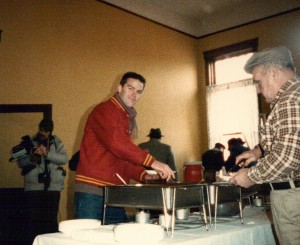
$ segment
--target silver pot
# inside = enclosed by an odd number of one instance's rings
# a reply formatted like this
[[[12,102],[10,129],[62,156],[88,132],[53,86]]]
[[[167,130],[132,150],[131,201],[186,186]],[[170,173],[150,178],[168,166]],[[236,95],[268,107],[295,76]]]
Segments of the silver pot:
[[[263,206],[263,202],[262,198],[258,197],[255,197],[253,200],[253,205],[259,207]]]
[[[159,217],[159,225],[165,228],[169,228],[167,229],[171,228],[172,224],[172,216],[169,214],[163,215],[165,214],[160,214]]]
[[[239,204],[238,202],[230,202],[226,203],[219,203],[217,206],[217,216],[226,217],[235,216],[239,214],[240,213]],[[215,215],[215,205],[211,205],[211,214],[214,215]]]
[[[176,212],[176,219],[181,220],[185,220],[189,219],[189,215],[190,211],[189,208],[184,208],[180,209],[177,209]]]

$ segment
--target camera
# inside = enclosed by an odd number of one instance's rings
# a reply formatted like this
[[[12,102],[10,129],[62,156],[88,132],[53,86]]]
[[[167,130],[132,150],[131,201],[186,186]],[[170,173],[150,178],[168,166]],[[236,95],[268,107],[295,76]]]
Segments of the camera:
[[[26,135],[21,138],[22,139],[21,143],[15,146],[11,149],[11,156],[12,156],[9,160],[10,162],[17,159],[22,156],[26,154],[30,154],[32,151],[34,147],[34,145],[29,135]]]
[[[50,177],[50,173],[48,172],[43,172],[42,174],[41,172],[38,176],[38,182],[41,183],[45,183],[48,187],[50,184],[51,179]]]

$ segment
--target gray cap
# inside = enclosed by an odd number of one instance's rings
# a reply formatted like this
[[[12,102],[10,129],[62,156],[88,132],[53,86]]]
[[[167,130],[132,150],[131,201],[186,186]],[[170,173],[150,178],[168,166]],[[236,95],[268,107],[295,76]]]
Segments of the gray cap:
[[[247,73],[252,73],[252,71],[255,66],[264,65],[277,66],[283,68],[287,68],[292,70],[295,71],[295,67],[294,66],[293,61],[290,50],[283,46],[278,46],[280,47],[271,48],[263,50],[264,51],[254,53],[247,62],[244,68]]]

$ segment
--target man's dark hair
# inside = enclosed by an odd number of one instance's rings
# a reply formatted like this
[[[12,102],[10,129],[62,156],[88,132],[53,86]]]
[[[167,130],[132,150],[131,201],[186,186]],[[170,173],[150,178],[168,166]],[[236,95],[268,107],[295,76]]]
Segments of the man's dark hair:
[[[220,143],[216,143],[215,146],[215,148],[222,149],[220,148],[224,148],[225,150],[225,146],[224,145]]]
[[[54,125],[52,120],[50,119],[42,119],[39,124],[39,130],[40,130],[48,132],[52,132],[54,128]]]
[[[240,138],[232,138],[228,140],[228,145],[230,146],[243,145],[245,142]]]
[[[127,81],[127,79],[131,78],[139,80],[142,84],[143,82],[144,88],[146,84],[146,82],[145,78],[141,75],[137,73],[133,72],[129,72],[125,73],[122,77],[122,78],[120,82],[120,83],[123,87],[126,83]]]

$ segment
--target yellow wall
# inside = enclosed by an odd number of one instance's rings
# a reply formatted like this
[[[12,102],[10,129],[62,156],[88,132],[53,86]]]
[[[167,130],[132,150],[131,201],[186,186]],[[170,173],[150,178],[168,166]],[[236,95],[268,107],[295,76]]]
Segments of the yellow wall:
[[[3,31],[0,46],[0,104],[39,103],[53,104],[54,133],[62,139],[70,156],[78,149],[87,115],[93,106],[113,94],[123,73],[130,70],[143,74],[147,80],[146,88],[137,106],[138,116],[137,120],[140,130],[140,138],[138,142],[148,140],[147,135],[151,127],[160,127],[164,135],[163,141],[172,145],[179,169],[182,170],[182,164],[187,161],[199,159],[200,132],[201,124],[198,113],[197,52],[197,40],[186,36],[94,0],[40,1],[20,1],[2,0],[0,4],[0,27]],[[1,168],[1,187],[22,187],[22,178],[15,164],[7,162],[9,149],[17,143],[22,135],[35,133],[37,126],[31,128],[27,126],[27,119],[23,131],[19,129],[15,139],[1,144]],[[61,220],[71,216],[71,211],[66,212],[67,208],[72,209],[74,173],[69,171],[66,181],[66,187],[62,194],[61,207]],[[5,116],[6,128],[2,134],[13,131],[19,118],[12,116]]]
[[[79,1],[75,0],[47,0],[43,1],[35,0],[1,0],[0,5],[0,27],[3,31],[0,46],[0,104],[41,104],[53,104],[54,133],[62,139],[70,156],[78,149],[86,118],[92,107],[113,94],[123,73],[130,70],[143,74],[148,82],[140,101],[137,105],[140,137],[137,143],[148,140],[146,136],[152,127],[160,127],[164,135],[163,142],[171,144],[173,149],[182,181],[182,166],[184,162],[200,159],[201,153],[207,149],[207,136],[204,62],[202,52],[257,37],[259,38],[259,49],[280,44],[290,47],[295,55],[295,64],[300,67],[299,45],[300,35],[299,11],[197,40],[94,0]],[[1,173],[0,188],[15,187],[22,187],[22,178],[14,163],[8,163],[9,149],[17,143],[22,135],[35,133],[36,128],[26,115],[0,115],[1,140],[0,145],[0,169]],[[74,172],[68,171],[65,189],[62,193],[60,219],[72,218]],[[34,115],[32,120],[38,124],[40,116]]]

